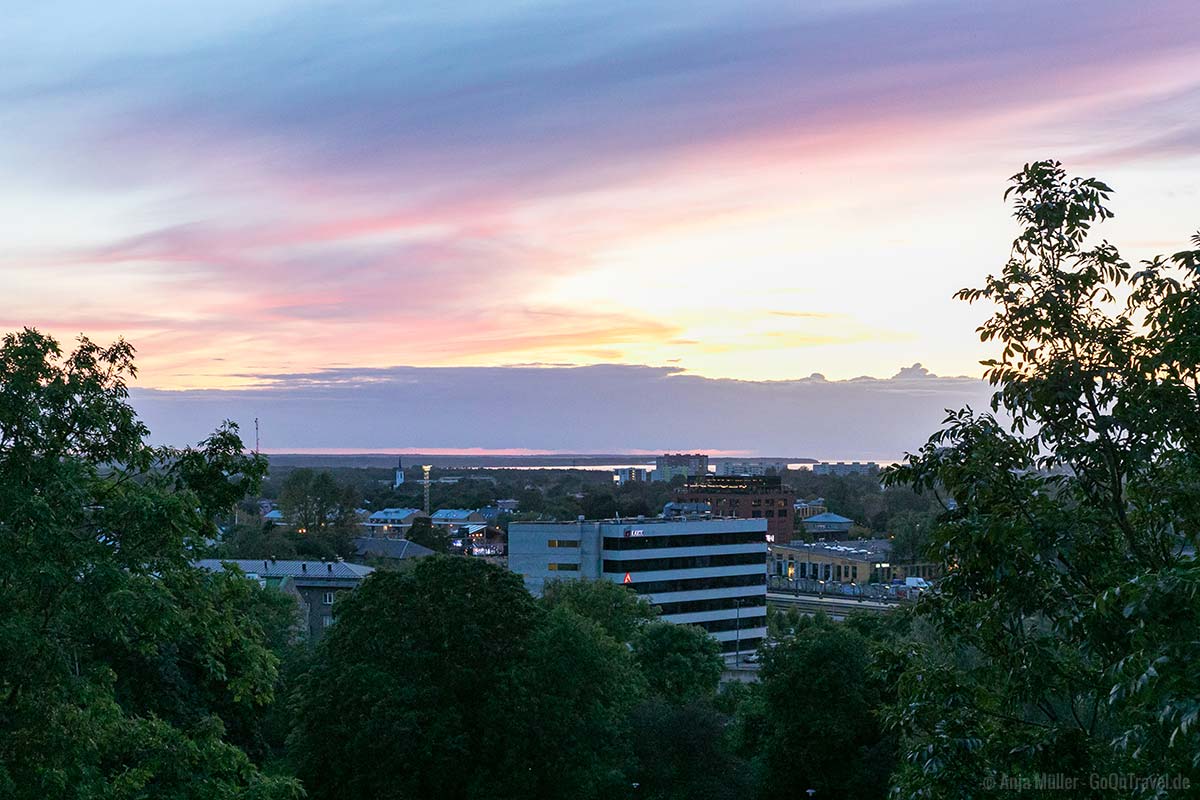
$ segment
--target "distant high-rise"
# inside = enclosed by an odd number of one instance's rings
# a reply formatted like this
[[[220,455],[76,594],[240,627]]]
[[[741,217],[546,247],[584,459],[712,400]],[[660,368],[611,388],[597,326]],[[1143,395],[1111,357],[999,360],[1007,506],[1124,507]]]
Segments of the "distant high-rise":
[[[823,475],[844,476],[853,475],[874,476],[880,473],[880,465],[875,462],[819,462],[812,465],[812,471],[814,475]]]
[[[632,467],[614,468],[613,475],[614,482],[621,486],[631,482],[647,482],[650,478],[650,471],[644,468]]]
[[[678,453],[659,456],[655,458],[656,465],[650,479],[657,482],[661,481],[668,482],[679,476],[689,479],[708,474],[709,468],[709,457],[705,454],[688,454]]]
[[[722,476],[705,475],[689,480],[687,485],[678,491],[677,502],[700,503],[709,505],[713,517],[732,517],[746,519],[765,519],[767,523],[767,541],[773,543],[786,543],[791,540],[793,529],[792,513],[796,498],[794,492],[783,484],[779,476]]]

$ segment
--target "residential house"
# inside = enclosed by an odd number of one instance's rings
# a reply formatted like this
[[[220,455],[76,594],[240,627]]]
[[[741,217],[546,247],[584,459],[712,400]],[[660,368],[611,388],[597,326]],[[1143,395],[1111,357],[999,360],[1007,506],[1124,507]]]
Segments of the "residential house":
[[[317,640],[334,621],[334,603],[340,593],[354,589],[373,571],[372,567],[338,561],[334,562],[262,559],[204,559],[194,562],[196,566],[214,572],[224,571],[230,567],[235,567],[249,579],[256,580],[265,588],[273,588],[295,597],[300,611],[300,635],[311,641]]]
[[[370,536],[401,536],[411,528],[414,521],[418,518],[427,516],[423,510],[412,508],[386,508],[371,513],[361,525]]]

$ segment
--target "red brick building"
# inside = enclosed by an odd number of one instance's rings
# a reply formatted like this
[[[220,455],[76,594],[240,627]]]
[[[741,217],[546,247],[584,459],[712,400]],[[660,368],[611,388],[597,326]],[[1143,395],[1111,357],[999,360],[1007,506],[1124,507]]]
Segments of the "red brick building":
[[[694,479],[679,492],[678,502],[708,503],[714,517],[763,518],[767,519],[767,542],[787,544],[792,539],[794,505],[796,498],[795,492],[783,485],[780,476],[729,476],[707,475]]]

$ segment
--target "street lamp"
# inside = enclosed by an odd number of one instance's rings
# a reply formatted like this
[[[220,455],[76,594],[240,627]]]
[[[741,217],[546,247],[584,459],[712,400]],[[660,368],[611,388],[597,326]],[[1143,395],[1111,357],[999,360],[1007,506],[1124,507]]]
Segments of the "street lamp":
[[[735,668],[740,666],[740,615],[741,599],[737,597],[734,601],[735,611]]]

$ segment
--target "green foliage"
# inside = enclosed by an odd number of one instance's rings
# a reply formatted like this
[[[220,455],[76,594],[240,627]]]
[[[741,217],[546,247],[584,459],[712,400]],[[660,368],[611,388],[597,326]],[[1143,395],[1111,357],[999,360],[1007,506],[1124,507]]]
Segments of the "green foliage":
[[[603,798],[628,796],[638,783],[642,798],[731,797],[751,784],[745,765],[729,749],[728,717],[710,704],[722,666],[715,642],[698,629],[652,622],[649,606],[623,588],[610,583],[555,584],[551,597],[535,602],[510,572],[474,559],[434,556],[401,573],[376,572],[354,593],[338,603],[338,621],[318,646],[295,695],[290,757],[312,797],[497,798]]]
[[[357,496],[351,487],[340,485],[328,471],[317,472],[306,468],[292,470],[283,482],[279,497],[280,508],[289,524],[302,531],[313,532],[326,527],[352,527],[356,522],[354,515]]]
[[[892,537],[891,561],[895,564],[907,564],[925,562],[930,558],[928,551],[932,529],[936,523],[936,515],[930,512],[905,511],[891,517],[889,532]]]
[[[990,415],[966,409],[948,416],[945,428],[888,478],[955,501],[931,535],[931,546],[948,569],[937,596],[921,604],[926,625],[889,667],[901,694],[890,719],[903,736],[906,758],[897,778],[900,797],[960,797],[998,775],[1121,773],[1183,775],[1200,783],[1200,729],[1196,725],[1200,687],[1194,626],[1200,611],[1200,571],[1186,550],[1200,531],[1200,316],[1199,249],[1129,265],[1109,242],[1088,243],[1093,226],[1111,217],[1108,186],[1094,179],[1069,178],[1058,162],[1036,162],[1014,177],[1009,192],[1021,230],[1002,272],[958,297],[992,304],[995,313],[979,328],[981,340],[1001,345],[1000,357],[983,362],[996,391]]]
[[[445,528],[433,525],[429,517],[419,517],[414,520],[405,537],[415,543],[428,548],[437,553],[448,553],[451,548],[451,537]]]
[[[627,715],[642,696],[642,681],[627,647],[611,638],[600,625],[562,604],[544,616],[530,640],[527,651],[491,699],[492,722],[500,724],[495,742],[503,755],[475,786],[474,797],[540,798],[570,800],[598,800],[626,794],[631,756]]]
[[[651,690],[670,702],[679,703],[710,698],[715,694],[724,665],[718,643],[701,628],[688,625],[679,625],[655,620],[641,627],[632,641],[634,656],[647,680]]]
[[[312,665],[296,691],[296,727],[290,742],[291,760],[313,798],[358,797],[456,798],[472,796],[485,755],[502,746],[494,697],[504,678],[524,658],[541,613],[517,575],[479,560],[433,555],[403,572],[375,572],[353,593],[338,601],[338,621],[317,646]]]
[[[285,560],[298,558],[301,554],[301,548],[310,551],[313,540],[286,528],[268,523],[257,522],[248,524],[244,523],[233,526],[223,534],[217,553],[220,558],[235,559],[276,559]],[[304,555],[329,560],[335,556],[305,552]]]
[[[729,718],[707,702],[695,701],[682,704],[670,703],[660,697],[652,697],[634,709],[630,717],[631,737],[636,765],[631,782],[639,784],[635,796],[649,800],[734,800],[753,796],[752,776],[744,762],[733,753],[728,736]]]
[[[641,627],[657,616],[657,610],[632,590],[607,580],[565,580],[548,582],[544,587],[542,601],[546,607],[552,609],[563,606],[597,623],[618,642],[631,642]]]
[[[189,559],[215,531],[212,518],[255,489],[266,465],[260,458],[245,455],[234,425],[227,423],[198,447],[179,451],[145,445],[146,430],[128,404],[126,381],[135,374],[132,347],[122,341],[106,348],[81,338],[75,351],[65,355],[55,340],[29,329],[3,337],[0,354],[0,634],[0,795],[13,798],[298,796],[295,781],[264,776],[248,756],[263,751],[257,715],[272,700],[278,660],[269,646],[285,637],[291,609],[236,576],[210,575],[190,567]]]
[[[287,524],[287,540],[292,542],[296,556],[331,560],[338,557],[347,558],[353,555],[353,539],[357,534],[358,521],[355,510],[360,496],[352,486],[339,484],[330,472],[302,468],[291,471],[284,480],[279,495],[279,505]],[[269,529],[262,532],[264,540],[275,538]],[[262,550],[262,544],[253,549]]]
[[[884,700],[884,690],[872,668],[872,642],[850,626],[820,619],[801,626],[796,634],[765,650],[761,675],[761,705],[743,711],[759,730],[750,743],[761,770],[763,797],[794,796],[809,788],[817,789],[817,797],[880,798],[886,794],[887,780],[894,761],[894,744],[882,731],[876,713]]]

